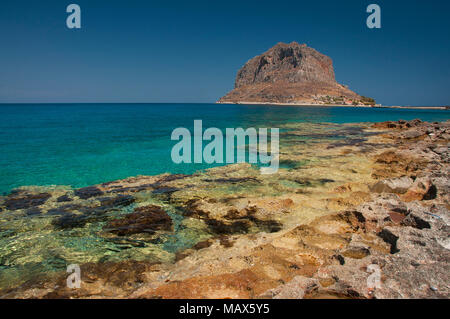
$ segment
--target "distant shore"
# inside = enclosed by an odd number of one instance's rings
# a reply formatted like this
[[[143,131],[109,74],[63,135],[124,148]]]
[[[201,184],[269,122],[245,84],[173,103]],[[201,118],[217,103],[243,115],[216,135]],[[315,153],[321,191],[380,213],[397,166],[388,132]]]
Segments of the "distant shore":
[[[216,104],[238,104],[261,105],[265,105],[288,106],[308,106],[341,107],[367,108],[387,108],[410,109],[427,109],[442,110],[446,110],[450,109],[450,107],[446,106],[428,106],[430,107],[424,106],[388,106],[380,105],[376,106],[362,105],[358,105],[332,104],[324,104],[302,103],[288,103],[266,102],[249,102],[245,101],[239,102],[221,102],[217,101]]]
[[[409,106],[375,106],[372,108],[389,108],[408,109],[427,109],[444,110],[450,110],[450,107],[448,106]]]

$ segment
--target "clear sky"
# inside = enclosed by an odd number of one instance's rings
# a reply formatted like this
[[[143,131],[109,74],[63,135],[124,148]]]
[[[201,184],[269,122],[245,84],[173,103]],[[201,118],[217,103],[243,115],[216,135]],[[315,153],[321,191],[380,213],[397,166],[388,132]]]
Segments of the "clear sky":
[[[379,102],[388,105],[450,105],[450,0],[416,1],[397,0],[293,1],[232,1],[208,1],[68,0],[27,1],[17,0],[0,0],[0,103],[23,102],[213,102],[233,88],[236,72],[248,59],[265,51],[280,41],[304,43],[333,58],[337,80],[360,94],[373,97]],[[366,6],[374,2],[381,6],[382,29],[368,29],[366,25]],[[72,3],[80,4],[82,28],[78,30],[66,28],[66,6]]]

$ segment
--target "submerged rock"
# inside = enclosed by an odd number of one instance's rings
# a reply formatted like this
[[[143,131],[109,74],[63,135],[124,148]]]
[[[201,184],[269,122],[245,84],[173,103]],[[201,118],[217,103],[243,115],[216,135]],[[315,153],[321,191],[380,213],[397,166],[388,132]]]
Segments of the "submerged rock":
[[[57,198],[57,202],[68,202],[74,200],[66,194],[64,195],[63,195]]]
[[[74,191],[74,195],[77,196],[82,199],[88,199],[92,197],[100,196],[104,194],[98,187],[90,186],[88,187],[86,187],[78,189]]]
[[[239,208],[230,203],[218,203],[214,201],[209,201],[192,199],[186,202],[181,208],[185,215],[191,217],[198,218],[204,221],[209,227],[214,234],[224,234],[245,233],[249,231],[253,226],[263,231],[272,232],[280,231],[282,227],[282,223],[274,219],[275,214],[255,205],[246,205],[245,207]],[[272,204],[276,211],[282,212],[286,212],[285,209],[293,204],[292,200],[288,199],[284,199]]]
[[[1,256],[3,261],[20,266],[2,269],[20,273],[23,259],[38,258],[62,271],[56,275],[52,273],[44,280],[16,284],[14,289],[0,290],[1,297],[50,298],[375,298],[450,298],[449,273],[450,255],[448,235],[450,220],[449,192],[447,123],[395,122],[400,128],[381,133],[372,128],[363,152],[359,145],[346,146],[347,153],[338,146],[328,149],[329,141],[307,146],[303,143],[293,143],[282,150],[281,156],[305,164],[295,169],[283,168],[276,174],[269,176],[261,175],[246,164],[220,167],[189,176],[143,176],[102,184],[84,192],[83,197],[94,195],[86,200],[76,195],[69,204],[50,199],[43,204],[4,214],[8,197],[0,198],[0,205],[3,209],[0,239],[6,239],[15,245],[14,255]],[[77,255],[98,261],[81,265],[82,288],[70,290],[66,286],[65,262]],[[41,250],[55,255],[30,254],[28,237],[35,232],[47,247]],[[168,215],[161,206],[150,205],[137,208],[131,213],[126,214],[134,202],[141,203],[156,202],[180,211],[183,216]],[[410,139],[401,134],[413,126],[436,135]],[[26,227],[42,227],[39,221],[44,221],[45,232],[27,231],[15,226],[24,215],[29,222]],[[380,274],[379,286],[369,288],[368,279],[377,269]],[[72,193],[64,189],[49,193],[54,199]],[[40,190],[35,192],[10,194],[9,198],[44,193]],[[175,228],[171,216],[176,220],[176,234],[162,233]],[[57,230],[47,228],[49,219]],[[318,126],[310,125],[307,129],[313,131]],[[6,229],[11,224],[17,228]]]
[[[19,191],[8,196],[4,203],[6,209],[11,210],[25,209],[41,205],[45,203],[52,195],[48,193],[29,194],[31,193],[21,192]]]
[[[115,207],[126,206],[130,205],[135,202],[135,198],[133,196],[129,195],[119,195],[117,196],[111,197],[107,197],[99,198],[98,201],[99,199],[101,205],[100,207],[106,208],[111,207]]]
[[[67,213],[52,221],[52,223],[56,228],[61,229],[70,229],[79,227],[83,227],[89,220],[89,216],[83,215],[79,215],[71,213]]]
[[[104,229],[110,232],[122,236],[140,233],[154,234],[156,231],[163,230],[168,231],[172,230],[173,225],[172,220],[170,217],[160,206],[150,205],[136,208],[133,213],[127,214],[123,218],[110,221]]]

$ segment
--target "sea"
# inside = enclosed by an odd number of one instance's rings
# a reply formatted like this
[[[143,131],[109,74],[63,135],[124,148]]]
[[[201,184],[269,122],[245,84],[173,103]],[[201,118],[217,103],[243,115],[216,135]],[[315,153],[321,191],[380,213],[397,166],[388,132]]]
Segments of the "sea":
[[[175,128],[184,127],[193,132],[194,120],[202,120],[204,129],[214,127],[221,129],[259,127],[273,128],[289,122],[316,122],[337,123],[376,122],[391,120],[409,120],[418,118],[425,121],[442,121],[450,118],[450,110],[422,109],[359,108],[349,107],[243,105],[169,103],[159,104],[87,104],[0,104],[0,194],[4,195],[21,186],[37,185],[41,186],[54,185],[66,185],[77,188],[139,175],[154,175],[167,172],[187,174],[221,164],[175,164],[171,159],[171,149],[178,142],[171,140],[171,133]]]

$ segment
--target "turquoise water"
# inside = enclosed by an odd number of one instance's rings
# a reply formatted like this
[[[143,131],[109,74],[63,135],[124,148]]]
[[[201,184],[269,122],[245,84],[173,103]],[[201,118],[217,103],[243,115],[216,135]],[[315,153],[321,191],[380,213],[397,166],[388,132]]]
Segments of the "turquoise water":
[[[10,104],[2,104],[0,108],[0,193],[6,193],[19,186],[30,185],[70,185],[74,187],[81,187],[137,175],[152,175],[166,172],[177,173],[191,173],[197,170],[213,166],[204,164],[174,164],[170,157],[171,148],[176,142],[170,139],[172,130],[178,127],[186,127],[192,131],[194,118],[203,120],[203,127],[217,127],[223,129],[227,127],[273,127],[290,121],[299,122],[330,122],[334,123],[367,122],[418,118],[428,121],[438,121],[450,119],[450,112],[439,110],[417,110],[326,107],[302,107],[201,104]]]

